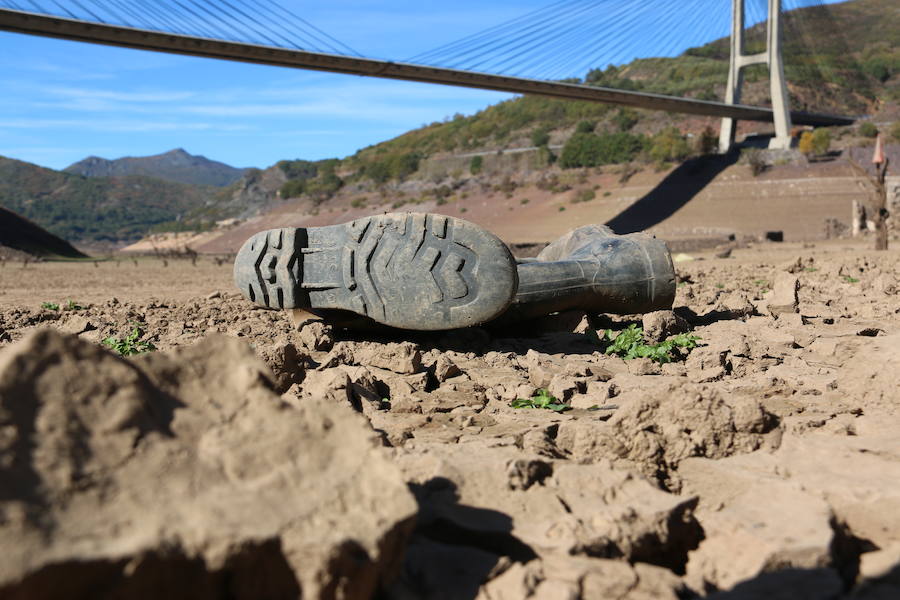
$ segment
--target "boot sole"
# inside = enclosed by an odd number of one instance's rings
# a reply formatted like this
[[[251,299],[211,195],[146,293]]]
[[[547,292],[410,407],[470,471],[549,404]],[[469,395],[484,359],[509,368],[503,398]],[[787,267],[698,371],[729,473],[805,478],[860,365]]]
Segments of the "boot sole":
[[[394,213],[358,219],[345,224],[320,227],[274,229],[257,233],[245,242],[235,259],[234,270],[235,283],[248,299],[264,307],[285,309],[290,308],[334,309],[351,311],[392,327],[420,330],[443,330],[477,325],[495,318],[507,308],[515,294],[518,283],[516,264],[507,247],[494,235],[467,221],[442,215],[415,213]]]

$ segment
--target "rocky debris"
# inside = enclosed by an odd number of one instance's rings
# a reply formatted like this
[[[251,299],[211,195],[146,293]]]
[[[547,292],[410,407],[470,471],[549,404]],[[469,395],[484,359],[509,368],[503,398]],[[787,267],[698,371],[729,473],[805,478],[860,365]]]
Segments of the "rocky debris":
[[[590,598],[612,598],[624,600],[675,600],[690,593],[682,581],[668,570],[642,563],[630,564],[620,561],[579,557],[554,557],[539,561],[533,561],[526,564],[513,564],[484,586],[476,600],[517,600],[522,598],[547,599]]]
[[[865,440],[858,435],[838,437],[820,433],[801,437],[788,436],[775,452],[736,456],[715,461],[693,457],[682,462],[679,471],[686,492],[697,494],[703,499],[697,515],[708,537],[691,556],[688,566],[689,579],[695,587],[700,579],[724,590],[762,573],[787,567],[830,570],[848,585],[870,576],[862,573],[863,565],[893,560],[882,556],[867,558],[870,552],[893,547],[900,538],[900,483],[900,456],[893,433],[899,424],[896,417],[868,420],[859,416],[857,429],[866,435]],[[870,577],[883,577],[888,567],[880,567]],[[722,550],[727,547],[729,560],[723,560]]]
[[[643,315],[642,322],[643,330],[646,338],[653,343],[661,342],[671,336],[689,331],[690,327],[688,321],[670,310],[665,310],[648,313]]]
[[[683,569],[689,550],[697,546],[702,534],[692,514],[697,499],[662,492],[643,478],[602,464],[578,464],[535,456],[525,458],[514,447],[473,441],[450,446],[434,444],[399,450],[396,461],[405,472],[422,510],[415,538],[465,544],[520,564],[538,558],[553,560],[565,557],[624,558],[630,561],[655,564],[678,570]],[[406,572],[444,568],[439,564],[421,565],[412,553],[407,558]]]
[[[415,344],[408,342],[380,344],[372,343],[362,343],[338,342],[323,361],[319,368],[324,369],[335,367],[341,365],[355,365],[376,367],[397,373],[410,375],[423,371],[421,350]]]
[[[295,310],[291,312],[291,319],[294,323],[294,327],[299,334],[300,341],[307,350],[322,350],[326,351],[330,350],[334,344],[334,332],[329,324],[322,321],[321,319],[303,311]]]
[[[764,410],[757,401],[740,397],[725,399],[712,387],[675,384],[648,396],[642,396],[623,405],[606,423],[584,424],[576,422],[562,425],[556,442],[575,459],[585,461],[608,459],[625,461],[635,469],[647,476],[668,484],[670,488],[678,489],[676,470],[683,459],[696,456],[719,458],[776,445],[780,439],[776,418]]]
[[[130,363],[80,339],[44,329],[5,349],[0,359],[0,476],[4,482],[0,499],[0,546],[5,550],[0,566],[0,596],[14,598],[63,598],[59,582],[64,577],[65,598],[145,597],[150,589],[155,597],[230,598],[368,598],[395,573],[417,508],[396,467],[377,449],[377,439],[361,418],[346,408],[311,398],[295,409],[273,394],[271,376],[243,342],[217,337],[169,354],[153,353]]]
[[[661,365],[604,355],[588,335],[566,331],[576,315],[556,315],[542,334],[528,327],[421,334],[351,331],[308,315],[298,328],[286,312],[254,309],[235,292],[207,299],[211,289],[226,289],[227,279],[179,297],[170,287],[177,263],[166,268],[165,298],[138,301],[124,289],[116,300],[81,297],[78,311],[40,309],[34,302],[10,307],[11,288],[0,291],[0,349],[34,334],[35,329],[81,317],[97,328],[78,335],[84,349],[111,335],[121,339],[137,325],[162,353],[124,361],[98,351],[68,370],[79,377],[63,419],[39,410],[30,439],[47,438],[30,461],[67,465],[76,483],[63,494],[22,472],[35,500],[7,500],[8,451],[0,449],[0,524],[6,547],[34,548],[37,528],[50,541],[73,531],[66,503],[42,498],[76,498],[70,508],[85,516],[86,544],[65,546],[58,564],[34,571],[27,581],[70,580],[78,598],[83,568],[113,573],[107,580],[130,587],[118,597],[157,596],[161,569],[178,574],[180,595],[243,597],[230,588],[248,580],[254,596],[277,597],[290,580],[303,584],[286,549],[291,536],[279,529],[295,509],[273,490],[293,494],[296,469],[314,473],[339,441],[378,470],[385,453],[417,500],[418,524],[404,554],[401,543],[361,559],[403,565],[401,577],[378,598],[664,598],[701,596],[727,598],[896,598],[900,589],[897,452],[900,321],[894,294],[900,284],[897,254],[851,250],[842,242],[810,250],[794,244],[741,247],[726,262],[703,252],[679,267],[675,314],[688,321],[701,342],[684,360]],[[158,414],[119,417],[83,398],[126,398],[143,391],[175,406]],[[344,532],[341,556],[356,556],[343,512],[356,496],[346,494],[326,507],[315,503],[317,525]],[[779,272],[799,279],[797,311],[769,314],[770,286]],[[390,531],[396,502],[380,495],[381,479],[361,478],[368,516],[389,515],[378,531]],[[211,345],[200,340],[216,330],[241,339],[286,380],[280,382],[251,355],[223,356],[233,340]],[[514,398],[532,398],[540,386],[572,405],[567,411],[511,408]],[[640,317],[588,314],[575,328],[624,328]],[[173,551],[135,555],[122,539],[154,542],[171,533]],[[197,551],[198,536],[229,536],[236,530],[253,534],[237,551],[217,538]],[[267,471],[252,481],[262,500],[228,474]],[[0,448],[12,440],[3,397],[0,404]],[[244,373],[264,390],[248,400],[236,374]],[[63,268],[49,263],[16,271],[50,280],[41,270]],[[141,516],[123,525],[120,506],[139,506]],[[192,283],[203,279],[203,262],[187,267]],[[287,367],[288,343],[296,350],[298,367]],[[331,475],[321,475],[312,491],[316,499]],[[109,502],[113,534],[100,520]],[[42,379],[41,390],[57,390],[57,378]],[[111,264],[87,265],[94,278]],[[19,581],[24,597],[42,597]],[[109,559],[110,548],[121,549],[121,559]],[[184,483],[177,495],[168,477]],[[255,582],[263,576],[271,587],[261,590]],[[134,369],[112,373],[110,363]],[[182,388],[190,379],[203,390]],[[255,534],[272,524],[276,533]]]

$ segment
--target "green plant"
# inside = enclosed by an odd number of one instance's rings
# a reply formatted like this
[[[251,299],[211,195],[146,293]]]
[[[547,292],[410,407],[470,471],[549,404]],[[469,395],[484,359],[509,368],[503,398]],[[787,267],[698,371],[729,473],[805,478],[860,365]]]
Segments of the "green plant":
[[[564,206],[559,206],[558,211],[560,212],[564,212],[566,209],[566,207]]]
[[[628,131],[633,128],[635,124],[639,121],[639,117],[636,111],[630,108],[620,108],[618,112],[612,117],[612,121],[617,127],[622,132]]]
[[[831,141],[831,135],[828,129],[818,128],[811,132],[807,131],[802,133],[798,146],[798,150],[802,153],[808,156],[817,156],[822,155],[828,152]]]
[[[754,284],[759,287],[764,288],[768,288],[770,283],[766,280],[762,279],[754,280]]]
[[[696,145],[696,150],[698,154],[703,155],[713,154],[716,152],[718,145],[718,137],[714,130],[711,127],[707,126],[697,138]]]
[[[572,199],[572,203],[578,203],[587,202],[595,199],[596,195],[593,189],[582,189],[576,193],[575,197]]]
[[[676,127],[668,127],[652,138],[649,153],[651,158],[658,163],[681,160],[687,157],[690,153],[691,149],[686,139]]]
[[[481,172],[483,168],[483,157],[480,155],[476,155],[471,158],[469,166],[470,174],[475,175]]]
[[[596,127],[596,122],[590,121],[585,120],[578,123],[576,127],[576,133],[593,133]]]
[[[528,408],[547,409],[557,412],[561,412],[571,409],[570,405],[559,400],[550,394],[548,390],[543,388],[537,390],[534,396],[528,399],[518,398],[512,401],[510,406],[513,408]]]
[[[817,272],[818,270],[818,268],[811,267],[808,267],[804,268],[804,271],[810,273]]]
[[[570,137],[563,148],[559,160],[560,166],[564,168],[593,167],[608,164],[624,163],[632,160],[643,150],[646,142],[644,136],[624,132],[596,134],[592,133],[578,132]]]
[[[57,311],[60,309],[60,305],[58,303],[48,302],[42,302],[41,304],[41,308],[47,310]]]
[[[692,349],[696,347],[700,337],[688,334],[680,334],[671,337],[664,341],[654,344],[645,343],[643,335],[643,329],[635,324],[631,324],[624,330],[615,335],[610,329],[605,330],[602,336],[596,332],[590,331],[595,342],[603,346],[605,354],[618,356],[624,359],[647,358],[661,364],[682,358]]]
[[[547,146],[550,140],[550,136],[548,130],[542,127],[534,130],[531,135],[531,140],[534,146],[538,147]]]
[[[866,121],[861,124],[858,128],[858,134],[863,137],[870,138],[875,138],[878,134],[878,129],[872,122]]]
[[[520,200],[520,204],[525,205],[529,203],[531,201],[527,198],[524,198]]]
[[[843,276],[844,281],[847,283],[857,283],[861,280],[858,279],[848,275],[849,276]]]
[[[282,199],[292,198],[301,196],[306,191],[306,180],[302,179],[293,179],[286,182],[279,190],[279,194]]]
[[[143,333],[138,324],[133,324],[132,330],[128,335],[121,339],[111,336],[102,340],[102,344],[108,347],[112,350],[123,356],[130,356],[156,350],[156,348],[151,342],[144,340],[139,340]]]
[[[65,310],[74,311],[83,310],[84,307],[73,300],[70,299],[65,302],[64,308]]]

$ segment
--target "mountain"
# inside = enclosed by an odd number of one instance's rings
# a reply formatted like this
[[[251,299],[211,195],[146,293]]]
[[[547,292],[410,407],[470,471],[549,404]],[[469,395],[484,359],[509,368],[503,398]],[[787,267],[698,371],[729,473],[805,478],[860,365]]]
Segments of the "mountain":
[[[153,227],[166,223],[171,225],[184,215],[211,202],[223,188],[176,183],[140,175],[132,175],[120,177],[88,177],[54,170],[0,156],[0,205],[33,221],[53,234],[72,241],[91,241],[100,240],[117,241],[138,239]]]
[[[32,222],[13,212],[0,207],[0,247],[6,247],[21,251],[34,256],[45,257],[82,258],[86,256],[64,240],[50,233]]]
[[[233,184],[242,177],[246,169],[235,168],[220,162],[210,160],[202,156],[191,155],[183,149],[179,148],[162,154],[144,157],[126,157],[113,160],[92,156],[67,167],[65,172],[91,177],[103,177],[137,175],[143,175],[172,182],[223,187]]]

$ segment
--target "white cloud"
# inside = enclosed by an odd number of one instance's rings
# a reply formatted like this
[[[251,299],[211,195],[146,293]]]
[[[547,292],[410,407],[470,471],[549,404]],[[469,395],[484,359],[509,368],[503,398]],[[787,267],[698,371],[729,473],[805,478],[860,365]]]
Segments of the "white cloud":
[[[170,131],[248,131],[254,128],[248,125],[211,123],[138,120],[103,120],[17,118],[15,119],[0,119],[0,128],[19,129],[75,129],[87,131],[121,133],[136,133]]]

